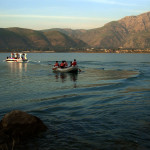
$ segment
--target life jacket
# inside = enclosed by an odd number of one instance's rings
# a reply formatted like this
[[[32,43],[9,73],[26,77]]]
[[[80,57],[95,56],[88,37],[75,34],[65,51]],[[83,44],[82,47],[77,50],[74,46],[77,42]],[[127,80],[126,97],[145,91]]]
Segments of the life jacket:
[[[59,63],[55,63],[55,65],[53,66],[58,67],[59,65]]]
[[[63,62],[59,65],[62,67],[66,66],[65,65]]]
[[[71,64],[74,66],[78,65],[77,64],[77,62],[75,61]]]

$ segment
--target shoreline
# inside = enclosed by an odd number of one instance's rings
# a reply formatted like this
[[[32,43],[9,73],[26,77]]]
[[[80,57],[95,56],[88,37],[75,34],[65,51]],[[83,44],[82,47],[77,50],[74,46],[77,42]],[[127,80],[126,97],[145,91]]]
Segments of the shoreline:
[[[140,52],[136,51],[125,52],[123,51],[124,52],[118,51],[120,52],[116,51],[118,52],[102,52],[94,51],[90,52],[84,51],[77,51],[71,52],[73,51],[69,52],[67,52],[61,51],[63,52],[58,52],[52,51],[54,52],[50,51],[23,51],[17,52],[7,51],[9,52],[3,51],[4,52],[1,51],[0,53],[99,53],[114,54],[150,54],[150,51],[141,51],[143,52],[139,51]]]

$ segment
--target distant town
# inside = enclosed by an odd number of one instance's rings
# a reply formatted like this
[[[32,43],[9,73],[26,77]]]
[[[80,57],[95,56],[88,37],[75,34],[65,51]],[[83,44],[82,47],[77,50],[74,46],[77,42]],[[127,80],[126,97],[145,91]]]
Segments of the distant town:
[[[109,48],[111,49],[99,48],[84,48],[82,49],[70,48],[70,52],[80,52],[95,53],[150,53],[150,48],[142,49],[137,49],[139,48],[135,49],[127,48],[125,49],[121,47],[122,48],[113,49]]]
[[[34,48],[22,49],[18,48],[14,49],[15,48],[11,49],[6,49],[4,50],[0,49],[1,54],[2,53],[7,52],[16,52],[33,53],[150,53],[150,48],[143,49],[141,48],[121,48],[123,47],[118,48],[114,49],[116,48],[89,48],[85,47],[87,48],[61,48],[57,49],[53,48],[35,49]]]
[[[58,51],[56,50],[32,50],[34,49],[30,50],[26,50],[22,52],[33,53],[57,53],[61,52],[68,53],[150,53],[150,48],[144,49],[126,49],[120,48],[116,49],[112,49],[96,48],[72,48],[68,49],[68,48],[64,50],[63,49]],[[19,49],[18,51],[20,51]]]

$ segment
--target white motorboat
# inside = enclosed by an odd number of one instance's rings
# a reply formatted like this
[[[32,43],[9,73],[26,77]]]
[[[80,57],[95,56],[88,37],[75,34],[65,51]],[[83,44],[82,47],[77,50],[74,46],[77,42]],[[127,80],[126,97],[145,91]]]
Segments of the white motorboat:
[[[28,61],[27,56],[27,54],[25,53],[11,53],[11,56],[6,58],[6,61],[9,62],[27,62]]]

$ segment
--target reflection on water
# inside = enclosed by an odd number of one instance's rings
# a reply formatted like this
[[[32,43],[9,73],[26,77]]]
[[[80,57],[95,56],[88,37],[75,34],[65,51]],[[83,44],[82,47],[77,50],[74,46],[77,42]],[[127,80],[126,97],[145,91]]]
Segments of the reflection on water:
[[[25,71],[26,73],[27,69],[27,63],[20,63],[14,62],[11,62],[7,63],[7,64],[10,69],[10,71],[11,73],[16,72],[20,72]]]
[[[112,83],[116,83],[121,81],[119,80],[129,79],[133,77],[135,77],[139,75],[139,73],[138,71],[120,70],[112,70],[90,69],[91,68],[82,70],[82,72],[76,74],[74,73],[59,73],[57,72],[53,73],[54,77],[53,81],[54,85],[56,83],[60,83],[57,89],[63,88],[64,89],[72,88],[72,84],[70,83],[73,83],[73,88],[77,88],[94,87],[100,87],[106,85],[111,85]]]
[[[55,76],[56,82],[60,82],[61,81],[63,83],[67,81],[68,80],[73,81],[74,85],[74,88],[76,88],[76,82],[78,78],[78,73],[61,73],[55,72]]]

